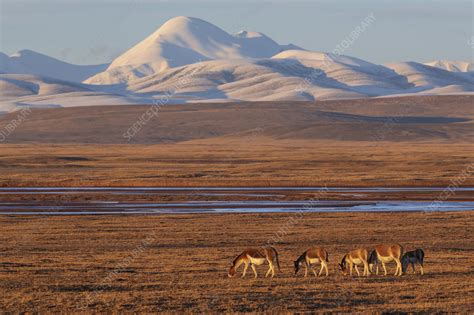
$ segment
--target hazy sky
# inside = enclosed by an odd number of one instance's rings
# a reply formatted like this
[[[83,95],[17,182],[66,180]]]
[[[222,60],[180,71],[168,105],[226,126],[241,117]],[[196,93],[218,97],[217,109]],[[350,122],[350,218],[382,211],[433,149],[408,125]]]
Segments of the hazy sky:
[[[206,1],[99,0],[72,1],[64,0],[0,0],[0,20],[1,25],[0,50],[9,54],[21,49],[31,49],[69,62],[82,64],[107,62],[143,39],[172,17],[181,15],[198,17],[213,23],[231,33],[244,29],[263,32],[281,44],[292,42],[307,49],[319,51],[331,51],[372,11],[377,19],[344,53],[378,63],[401,60],[428,61],[435,59],[473,60],[474,41],[473,0],[429,1],[405,0],[391,1],[381,0],[303,1]]]

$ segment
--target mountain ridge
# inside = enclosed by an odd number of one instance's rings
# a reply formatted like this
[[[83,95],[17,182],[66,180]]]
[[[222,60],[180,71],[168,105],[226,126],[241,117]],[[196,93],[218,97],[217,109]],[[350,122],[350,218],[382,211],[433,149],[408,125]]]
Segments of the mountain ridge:
[[[75,82],[81,82],[94,75],[105,70],[108,66],[108,64],[91,65],[76,65],[27,49],[23,49],[9,56],[1,52],[0,53],[0,73],[17,74],[28,74]]]
[[[377,64],[358,58],[343,55],[307,50],[291,44],[281,45],[263,33],[252,31],[242,31],[231,34],[202,19],[181,16],[169,20],[143,40],[123,53],[109,64],[90,66],[76,66],[36,52],[24,50],[10,56],[0,53],[0,112],[11,111],[25,106],[38,107],[69,107],[90,105],[186,103],[195,102],[286,101],[310,101],[411,95],[474,94],[474,73],[470,62],[441,60],[424,63],[410,61]]]

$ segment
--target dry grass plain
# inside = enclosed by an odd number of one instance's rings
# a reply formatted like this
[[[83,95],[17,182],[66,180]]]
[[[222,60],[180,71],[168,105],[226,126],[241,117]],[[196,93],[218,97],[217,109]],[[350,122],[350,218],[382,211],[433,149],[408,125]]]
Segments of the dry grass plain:
[[[448,144],[398,143],[389,142],[380,144],[345,142],[330,143],[325,141],[281,141],[264,138],[252,138],[251,142],[209,140],[199,143],[191,142],[172,144],[150,145],[52,145],[44,144],[12,145],[8,144],[0,145],[0,186],[217,186],[296,186],[300,185],[331,186],[447,186],[474,162],[474,144]],[[474,176],[462,180],[462,185],[474,185]]]
[[[471,212],[453,213],[345,213],[310,213],[288,225],[291,214],[259,214],[123,216],[26,217],[0,216],[0,309],[7,313],[84,312],[288,312],[330,311],[353,312],[451,312],[470,313],[474,306],[474,241],[472,230],[474,219]],[[362,278],[344,276],[337,271],[336,267],[344,252],[358,246],[370,247],[382,242],[399,242],[408,250],[420,247],[426,251],[425,276],[408,274],[399,278],[391,275]],[[246,279],[227,278],[227,270],[233,258],[247,246],[263,245],[285,226],[286,231],[275,246],[279,251],[282,270],[273,280],[263,278],[266,267],[258,267],[260,277],[254,280],[249,273]],[[294,277],[291,262],[311,245],[324,245],[329,252],[330,274],[329,278]],[[390,264],[389,271],[394,273],[394,266]]]

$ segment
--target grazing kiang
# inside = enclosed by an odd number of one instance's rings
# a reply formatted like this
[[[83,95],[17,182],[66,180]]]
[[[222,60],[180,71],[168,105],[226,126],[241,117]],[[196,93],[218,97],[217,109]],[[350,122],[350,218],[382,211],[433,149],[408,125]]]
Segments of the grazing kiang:
[[[303,265],[305,268],[305,272],[304,276],[306,277],[309,269],[313,272],[315,276],[321,276],[324,269],[327,277],[329,275],[328,266],[328,255],[327,251],[323,248],[311,248],[302,254],[294,263],[295,276]],[[317,264],[319,263],[321,267],[318,275],[314,269],[313,270],[313,265]]]
[[[234,260],[232,265],[228,273],[228,277],[233,277],[240,265],[244,264],[244,269],[241,277],[244,278],[246,274],[249,264],[254,272],[255,279],[258,276],[257,271],[255,266],[264,264],[266,261],[270,265],[265,277],[268,277],[271,273],[271,277],[274,277],[275,273],[275,266],[277,266],[280,272],[280,266],[277,251],[272,247],[263,247],[261,248],[250,248],[244,251],[238,256]]]
[[[403,272],[402,269],[401,259],[403,252],[403,247],[398,244],[392,244],[388,245],[384,243],[383,245],[379,245],[375,247],[375,248],[371,253],[369,259],[369,267],[371,272],[373,273],[375,267],[375,272],[378,276],[378,264],[380,263],[384,271],[384,275],[387,275],[387,272],[385,264],[392,261],[396,262],[396,267],[395,276],[401,276]]]
[[[424,251],[421,249],[417,249],[415,250],[406,252],[401,258],[402,268],[403,273],[407,272],[408,265],[411,264],[413,272],[414,274],[415,272],[415,264],[419,264],[420,266],[420,271],[422,275],[424,274],[423,265],[424,255]]]
[[[347,269],[349,269],[349,273],[352,277],[352,270],[354,266],[358,276],[360,275],[357,265],[358,266],[364,265],[364,270],[363,275],[368,277],[369,273],[369,269],[367,260],[368,258],[368,251],[365,249],[360,248],[360,249],[353,250],[346,254],[342,259],[341,263],[339,264],[340,268],[345,276],[347,273]]]

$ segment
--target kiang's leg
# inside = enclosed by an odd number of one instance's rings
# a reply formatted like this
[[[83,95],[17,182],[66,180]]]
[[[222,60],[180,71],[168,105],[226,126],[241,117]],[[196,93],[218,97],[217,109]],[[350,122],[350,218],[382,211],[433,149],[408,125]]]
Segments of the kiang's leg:
[[[248,263],[247,262],[243,263],[245,264],[242,276],[242,278],[244,278],[246,274],[248,267]]]
[[[415,263],[413,262],[411,262],[413,273],[413,274],[417,273],[415,271]]]
[[[352,275],[353,264],[351,263],[349,263],[350,275],[351,277]]]
[[[269,276],[271,272],[271,269],[270,266],[265,275],[265,277],[268,277]]]
[[[402,274],[402,270],[401,263],[399,259],[395,259],[395,260],[397,266],[396,271],[394,275],[397,276],[401,276]]]
[[[265,277],[267,277],[271,274],[269,273],[272,273],[272,264],[271,260],[267,258],[267,261],[269,265],[269,267],[266,273]]]
[[[270,268],[271,272],[271,277],[273,278],[275,274],[275,271],[273,263],[269,263]]]
[[[309,264],[305,263],[305,272],[304,277],[307,277],[308,269],[308,265]]]
[[[353,265],[355,266],[355,270],[356,270],[358,276],[360,276],[360,273],[358,269],[357,265]]]
[[[385,277],[387,274],[387,272],[386,267],[384,262],[381,262],[384,272]]]
[[[324,262],[324,264],[326,272],[326,277],[329,276],[328,266],[327,262]]]
[[[420,263],[420,267],[421,275],[423,275],[424,274],[423,263]]]
[[[256,268],[254,264],[251,264],[251,267],[254,273],[254,276],[256,279],[258,275],[257,272]]]
[[[369,269],[368,264],[365,260],[364,263],[364,276],[368,276],[369,274]]]
[[[324,268],[324,264],[325,263],[321,262],[321,266],[320,270],[318,274],[318,276],[321,276]]]

